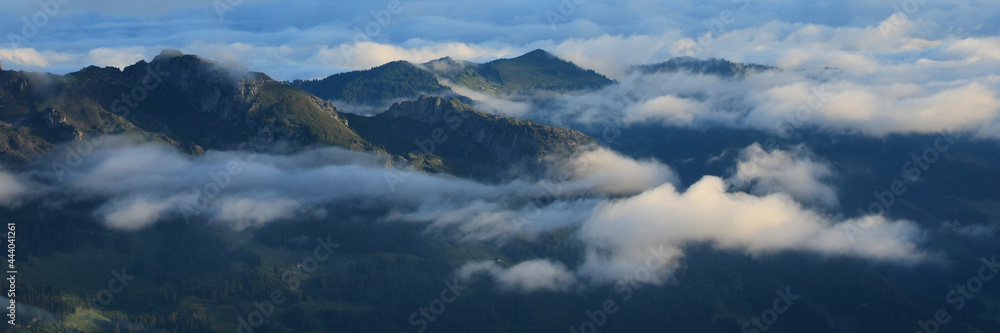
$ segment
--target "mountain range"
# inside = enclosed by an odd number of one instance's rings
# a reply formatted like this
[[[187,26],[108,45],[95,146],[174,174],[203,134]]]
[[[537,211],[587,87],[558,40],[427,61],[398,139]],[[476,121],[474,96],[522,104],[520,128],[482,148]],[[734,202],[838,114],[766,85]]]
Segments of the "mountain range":
[[[407,62],[395,62],[367,71],[338,74],[330,78],[353,77],[349,84],[325,88],[313,95],[297,87],[276,81],[262,73],[248,72],[193,55],[185,55],[175,51],[165,51],[149,62],[141,61],[124,69],[91,67],[62,76],[48,74],[2,71],[0,77],[0,161],[23,163],[37,157],[58,143],[106,134],[131,133],[162,141],[194,154],[210,150],[232,150],[263,136],[272,141],[285,141],[300,145],[332,145],[360,151],[388,151],[397,158],[429,171],[453,171],[465,176],[476,170],[481,176],[519,164],[537,164],[550,154],[569,154],[577,147],[591,144],[593,140],[578,132],[521,120],[482,113],[451,95],[451,99],[416,95],[420,100],[396,103],[387,111],[371,118],[340,113],[334,104],[317,96],[344,96],[345,91],[384,92],[390,94],[379,101],[427,91],[419,88],[419,78],[437,84],[432,75]],[[449,129],[452,141],[435,143],[441,149],[429,149],[414,143],[427,137],[437,127]],[[383,86],[390,81],[417,84],[398,88]],[[363,96],[351,95],[354,101],[368,101]],[[433,92],[444,93],[447,88],[439,85]],[[455,119],[443,118],[441,114],[455,114]]]
[[[18,302],[33,315],[21,332],[306,332],[435,331],[439,332],[586,331],[592,326],[608,332],[765,332],[752,325],[784,297],[789,304],[768,327],[774,332],[914,332],[948,302],[948,291],[982,268],[980,257],[1000,249],[994,240],[1000,215],[1000,146],[960,134],[893,134],[877,137],[804,126],[785,136],[754,128],[678,126],[655,122],[602,121],[617,115],[618,101],[636,99],[624,84],[538,49],[518,57],[479,63],[443,58],[423,63],[395,61],[371,69],[335,74],[322,79],[279,82],[264,74],[168,49],[152,59],[122,68],[92,66],[66,75],[0,70],[0,185],[21,187],[0,189],[0,214],[17,223],[22,277]],[[727,205],[748,202],[774,210],[742,210],[735,215],[765,218],[793,212],[797,220],[852,221],[860,211],[882,204],[885,219],[905,220],[887,229],[870,229],[866,237],[875,238],[901,230],[917,242],[907,255],[927,255],[927,263],[895,262],[816,249],[832,243],[820,238],[805,240],[802,248],[749,251],[748,245],[709,234],[733,235],[745,226],[712,230],[713,216],[730,213]],[[629,73],[687,80],[692,77],[730,84],[783,69],[765,65],[683,57],[629,68]],[[673,248],[669,277],[658,284],[637,282],[641,269],[609,285],[597,279],[637,256],[643,265],[663,254],[663,247],[637,250],[633,244],[692,231],[695,235]],[[950,311],[950,330],[975,332],[1000,331],[1000,294],[992,285],[964,301],[964,311]],[[72,172],[77,178],[55,181],[46,176],[67,147],[81,147],[107,137],[138,141],[123,148],[105,147]],[[756,157],[783,171],[717,190],[711,179],[732,181]],[[548,115],[571,109],[598,110],[580,122],[528,113],[518,117],[483,111],[526,106]],[[914,177],[905,166],[945,139],[955,141]],[[772,188],[836,188],[828,201],[808,201]],[[648,212],[652,220],[690,219],[672,232],[628,223]],[[606,229],[583,230],[599,210],[619,218]],[[134,276],[126,289],[106,289],[109,277]],[[539,274],[566,284],[513,283]],[[9,202],[2,201],[4,193],[40,191]],[[669,215],[655,209],[673,201],[679,208]],[[358,104],[377,111],[363,114],[346,111]],[[906,191],[886,199],[898,179]],[[7,170],[28,180],[12,182]],[[619,231],[633,237],[615,243]],[[775,226],[760,237],[784,232]],[[648,183],[632,192],[636,178]]]
[[[342,101],[349,103],[378,104],[400,99],[411,99],[424,94],[442,96],[457,96],[451,87],[442,84],[442,80],[453,85],[492,94],[513,93],[529,90],[569,91],[601,88],[614,82],[602,75],[558,58],[541,49],[510,59],[499,59],[481,64],[451,59],[447,57],[420,64],[403,61],[395,61],[367,70],[335,74],[320,80],[295,80],[290,83],[324,99]]]
[[[615,83],[611,79],[539,50],[509,59],[500,59],[481,64],[444,58],[421,64],[396,61],[367,70],[335,74],[321,80],[279,82],[262,73],[250,72],[196,56],[168,50],[148,62],[142,61],[122,69],[91,66],[66,75],[9,71],[0,72],[0,162],[19,163],[30,161],[62,142],[106,134],[135,134],[158,140],[195,154],[210,150],[231,150],[263,137],[305,145],[333,145],[361,151],[385,151],[423,170],[480,176],[491,175],[515,165],[537,165],[550,154],[570,155],[577,147],[594,144],[594,140],[578,132],[514,118],[497,116],[477,111],[470,104],[473,100],[457,93],[442,82],[492,94],[511,94],[538,90],[561,91],[595,90]],[[739,66],[719,59],[702,62],[684,58],[641,68],[654,71],[687,70],[726,75],[770,68],[762,65]],[[459,114],[466,125],[449,127],[461,130],[450,143],[431,151],[414,144],[443,122],[441,113]],[[340,112],[332,101],[377,106],[386,104],[387,110],[371,118]]]

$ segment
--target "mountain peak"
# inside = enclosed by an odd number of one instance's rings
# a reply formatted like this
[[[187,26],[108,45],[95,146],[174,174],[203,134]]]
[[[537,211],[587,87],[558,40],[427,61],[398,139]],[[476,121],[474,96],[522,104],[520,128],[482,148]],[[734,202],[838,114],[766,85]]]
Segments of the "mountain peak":
[[[660,63],[635,66],[637,70],[645,73],[668,72],[688,72],[696,74],[713,75],[717,75],[725,77],[744,76],[749,75],[754,73],[781,69],[771,66],[763,65],[752,63],[736,63],[725,59],[713,58],[703,60],[687,56],[680,56]]]
[[[407,61],[400,60],[391,62],[369,69],[335,74],[319,80],[299,81],[293,81],[292,85],[298,86],[304,90],[326,100],[335,100],[350,103],[384,105],[391,101],[402,98],[413,98],[421,94],[444,95],[453,95],[449,88],[441,85],[433,74],[423,69],[421,65],[416,65]]]
[[[443,73],[455,74],[469,67],[472,67],[478,65],[464,60],[456,60],[447,56],[442,58],[436,59],[420,65],[422,67],[438,74]]]
[[[510,59],[499,59],[486,63],[477,63],[445,57],[419,64],[396,60],[370,69],[335,74],[320,80],[297,80],[290,83],[321,98],[351,103],[384,106],[395,100],[415,98],[422,94],[441,96],[457,96],[456,92],[438,80],[444,80],[477,91],[488,93],[506,93],[531,89],[550,90],[571,90],[594,89],[611,84],[611,80],[591,70],[587,70],[557,57],[542,49],[537,49],[518,57]]]
[[[211,77],[217,78],[222,77],[234,83],[246,80],[273,81],[270,77],[265,74],[257,72],[252,72],[248,69],[237,64],[216,61],[193,54],[185,54],[177,50],[165,49],[150,62],[141,60],[135,64],[125,68],[126,73],[138,70],[139,74],[147,71],[147,67],[151,67],[153,70],[168,73],[176,80],[184,80],[190,78],[196,78],[200,80]]]
[[[529,52],[517,58],[557,58],[557,57],[550,53],[542,49],[536,49],[534,50]]]
[[[396,66],[411,67],[415,66],[410,62],[405,60],[395,60],[376,67],[391,66]]]
[[[174,49],[163,49],[160,54],[155,57],[154,60],[159,59],[166,59],[184,56],[185,54],[178,50]]]
[[[221,63],[192,54],[185,54],[177,50],[171,49],[165,49],[158,55],[154,57],[150,64],[163,63],[171,63],[178,62],[202,65],[210,64],[214,65],[218,65]],[[141,63],[145,61],[140,61]]]
[[[519,57],[511,59],[498,59],[486,64],[497,74],[502,85],[509,90],[539,89],[548,90],[570,90],[593,89],[602,87],[612,83],[610,79],[591,70],[587,70],[569,61],[564,60],[542,49],[537,49]]]

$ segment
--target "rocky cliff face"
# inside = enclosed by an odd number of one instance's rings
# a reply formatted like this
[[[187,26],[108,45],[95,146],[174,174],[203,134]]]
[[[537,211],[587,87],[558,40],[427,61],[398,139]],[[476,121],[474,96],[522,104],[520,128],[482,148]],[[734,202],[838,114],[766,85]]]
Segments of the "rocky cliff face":
[[[48,145],[92,135],[132,132],[143,133],[192,151],[208,149],[233,149],[255,143],[259,146],[281,140],[308,144],[317,143],[343,146],[353,149],[370,149],[370,145],[347,127],[346,122],[331,104],[302,91],[275,81],[266,75],[230,67],[192,55],[184,55],[175,51],[165,51],[150,62],[141,61],[124,69],[91,67],[64,76],[18,72],[0,72],[0,122],[6,124],[3,135],[13,140],[14,136],[38,137]],[[0,160],[18,161],[16,148],[0,146]],[[17,138],[26,142],[28,138]]]
[[[295,142],[332,144],[355,148],[366,148],[368,144],[349,129],[331,104],[297,89],[282,84],[261,73],[248,72],[242,69],[230,67],[197,57],[167,51],[148,63],[142,62],[125,69],[122,74],[126,82],[133,83],[132,96],[151,86],[148,100],[135,107],[137,118],[164,127],[178,129],[178,133],[197,144],[218,148],[231,148],[253,138],[268,137]]]

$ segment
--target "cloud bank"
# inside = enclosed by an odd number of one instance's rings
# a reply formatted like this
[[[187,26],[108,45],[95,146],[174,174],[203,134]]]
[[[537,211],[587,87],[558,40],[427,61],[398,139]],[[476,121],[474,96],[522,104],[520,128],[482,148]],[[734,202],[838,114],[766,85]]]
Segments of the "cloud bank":
[[[600,282],[612,282],[648,265],[650,249],[664,248],[666,260],[661,260],[656,269],[670,269],[682,255],[682,246],[694,242],[707,242],[718,248],[742,250],[752,254],[760,254],[782,250],[807,250],[829,255],[851,255],[865,258],[916,261],[925,257],[917,248],[923,233],[914,223],[906,221],[889,221],[882,217],[874,216],[839,221],[803,207],[786,194],[780,193],[763,196],[726,192],[727,185],[720,177],[707,176],[680,193],[673,185],[666,184],[633,197],[605,202],[597,207],[594,214],[581,226],[580,236],[589,247],[585,263],[578,271]],[[859,225],[863,219],[870,224],[867,236],[851,240],[842,228]],[[663,282],[667,274],[660,274],[654,282]]]
[[[801,189],[785,183],[772,160],[790,159],[791,177],[822,177],[822,165],[786,151],[764,151],[755,145],[746,149],[739,164],[759,163],[761,172],[738,174],[768,186],[767,191],[729,192],[722,177],[706,176],[685,190],[679,190],[670,167],[654,160],[635,160],[605,149],[590,149],[556,162],[555,175],[536,180],[515,180],[493,185],[444,175],[434,175],[388,166],[382,156],[330,147],[305,149],[285,154],[210,151],[200,156],[185,155],[164,144],[139,142],[129,137],[104,137],[78,166],[62,170],[61,181],[45,167],[50,159],[42,159],[38,168],[18,173],[0,173],[4,185],[34,182],[39,186],[5,187],[4,200],[42,200],[55,207],[68,201],[84,200],[98,203],[89,215],[113,229],[138,230],[159,223],[182,223],[186,220],[208,222],[238,231],[289,220],[324,220],[330,212],[345,207],[366,207],[386,212],[378,221],[425,224],[428,235],[502,244],[512,237],[528,237],[557,229],[572,230],[585,249],[583,264],[573,267],[543,258],[503,266],[494,262],[472,262],[457,271],[461,277],[486,276],[504,290],[520,292],[545,291],[567,291],[590,285],[610,283],[645,267],[657,272],[646,283],[660,283],[669,277],[683,258],[685,244],[701,243],[758,254],[790,250],[909,263],[926,258],[920,248],[923,232],[909,221],[892,221],[876,215],[841,220],[809,208],[795,199]],[[844,228],[864,226],[865,236],[850,238]],[[803,193],[809,198],[824,192],[806,188]],[[403,179],[390,185],[388,176]],[[650,259],[649,249],[656,249],[655,260]]]
[[[15,205],[19,202],[19,198],[27,192],[27,189],[23,182],[14,175],[7,172],[4,169],[0,168],[0,206],[11,206]]]
[[[804,146],[798,146],[792,151],[785,151],[778,149],[767,151],[757,142],[742,150],[739,156],[735,174],[726,181],[741,188],[748,187],[753,194],[764,195],[778,193],[787,193],[799,202],[819,204],[828,207],[834,207],[838,205],[838,200],[836,190],[824,181],[834,175],[833,171],[827,164],[815,161],[813,156],[808,152]]]
[[[1000,67],[1000,54],[989,50],[1000,49],[1000,39],[993,37],[908,42],[888,49],[883,45],[842,45],[841,39],[863,34],[856,28],[833,28],[780,24],[761,28],[773,30],[770,34],[782,33],[772,46],[778,49],[753,57],[734,54],[728,59],[782,66],[783,70],[759,73],[731,78],[686,72],[648,73],[627,70],[618,76],[620,83],[597,91],[535,98],[536,107],[522,117],[561,125],[614,123],[619,124],[658,124],[668,127],[701,128],[740,128],[761,130],[785,137],[806,129],[881,137],[890,134],[937,133],[949,130],[964,132],[981,139],[1000,139],[1000,77],[996,71],[983,71],[978,69]],[[728,45],[734,49],[768,47],[735,39]],[[843,52],[843,48],[854,48],[842,57],[828,59],[830,53]],[[877,35],[877,28],[868,28],[865,33]],[[810,37],[805,41],[800,34]]]
[[[458,270],[457,275],[461,278],[466,280],[473,279],[476,274],[484,274],[496,281],[501,289],[511,291],[525,292],[542,291],[566,291],[575,286],[577,281],[573,273],[560,263],[542,259],[521,262],[506,269],[493,261],[482,261],[465,264]]]

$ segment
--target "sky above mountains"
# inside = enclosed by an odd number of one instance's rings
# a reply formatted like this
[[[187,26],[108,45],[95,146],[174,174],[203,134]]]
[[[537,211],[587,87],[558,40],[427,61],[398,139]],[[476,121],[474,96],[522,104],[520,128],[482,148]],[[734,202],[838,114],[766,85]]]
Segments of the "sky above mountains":
[[[6,0],[0,17],[0,60],[6,69],[41,70],[63,74],[91,64],[120,67],[155,56],[161,49],[170,48],[238,64],[255,71],[266,72],[277,79],[316,78],[342,71],[367,68],[398,59],[422,62],[446,56],[476,61],[515,56],[540,47],[561,57],[614,78],[621,78],[628,65],[658,62],[683,54],[701,58],[715,57],[794,68],[833,67],[872,72],[880,65],[929,61],[996,61],[1000,56],[997,18],[1000,2],[975,0],[955,1],[859,1],[817,2],[773,0],[653,1],[649,0],[621,1],[570,0],[489,2],[397,0],[366,2],[323,1],[223,0],[136,1],[132,2],[57,0],[18,2]]]

